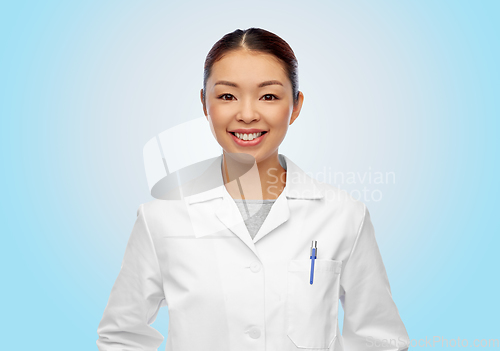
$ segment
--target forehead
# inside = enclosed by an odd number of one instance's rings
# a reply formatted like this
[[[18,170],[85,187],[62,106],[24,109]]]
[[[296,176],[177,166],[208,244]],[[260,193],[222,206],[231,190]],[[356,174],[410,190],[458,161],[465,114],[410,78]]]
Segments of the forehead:
[[[258,52],[251,52],[244,50],[238,50],[226,54],[218,61],[214,63],[209,81],[215,82],[220,79],[231,81],[238,83],[246,82],[251,84],[269,80],[278,80],[282,82],[285,87],[290,84],[284,68],[281,62],[274,56],[269,54]]]

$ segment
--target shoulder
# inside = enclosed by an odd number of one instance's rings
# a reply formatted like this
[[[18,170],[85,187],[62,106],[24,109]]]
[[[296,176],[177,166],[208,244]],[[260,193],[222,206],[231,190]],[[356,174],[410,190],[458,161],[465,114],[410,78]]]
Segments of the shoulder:
[[[330,184],[313,179],[315,185],[323,196],[322,203],[328,208],[328,212],[332,215],[343,218],[348,219],[353,222],[360,224],[365,217],[367,210],[365,203],[360,200],[355,198],[347,191]]]
[[[141,204],[138,211],[142,209],[142,210],[146,212],[151,216],[157,215],[163,213],[165,210],[178,208],[183,206],[185,202],[182,200],[170,200],[156,199],[152,200]]]
[[[153,232],[166,230],[177,227],[184,220],[189,221],[189,215],[186,209],[186,204],[184,200],[169,200],[155,199],[141,204],[139,207],[137,212],[138,216],[142,213],[143,216],[149,227]]]

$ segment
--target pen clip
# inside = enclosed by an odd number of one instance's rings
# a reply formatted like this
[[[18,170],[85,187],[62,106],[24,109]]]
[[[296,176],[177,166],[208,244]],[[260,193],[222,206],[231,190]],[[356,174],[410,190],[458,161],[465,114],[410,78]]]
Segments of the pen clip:
[[[317,246],[317,241],[312,241],[311,247],[310,250],[310,256],[313,256],[313,248],[315,249],[314,254],[315,252],[315,259],[317,256],[318,251]]]

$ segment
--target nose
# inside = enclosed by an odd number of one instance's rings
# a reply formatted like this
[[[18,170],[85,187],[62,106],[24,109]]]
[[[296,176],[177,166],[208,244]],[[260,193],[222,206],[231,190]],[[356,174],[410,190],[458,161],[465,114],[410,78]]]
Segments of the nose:
[[[257,110],[255,105],[254,104],[250,99],[245,99],[247,100],[242,101],[240,110],[238,112],[236,117],[238,121],[241,121],[247,123],[251,123],[251,122],[260,120],[260,115]]]

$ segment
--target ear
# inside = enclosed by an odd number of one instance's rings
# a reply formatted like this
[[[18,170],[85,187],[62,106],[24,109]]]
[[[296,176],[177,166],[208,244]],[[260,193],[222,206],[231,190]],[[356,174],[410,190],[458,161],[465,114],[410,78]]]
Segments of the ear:
[[[289,125],[290,125],[296,120],[300,113],[302,106],[304,98],[303,92],[299,91],[298,98],[298,100],[296,104],[294,104],[292,113]]]
[[[207,117],[208,120],[208,114],[206,109],[206,105],[204,100],[203,97],[203,87],[200,91],[200,98],[202,103],[204,115]]]

